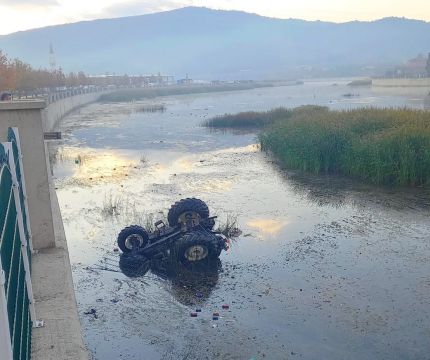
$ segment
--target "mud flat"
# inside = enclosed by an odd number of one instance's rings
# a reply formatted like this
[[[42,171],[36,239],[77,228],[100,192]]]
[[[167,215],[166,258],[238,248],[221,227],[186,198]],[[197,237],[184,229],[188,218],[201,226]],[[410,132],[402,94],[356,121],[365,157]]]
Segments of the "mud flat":
[[[82,325],[87,345],[95,359],[295,359],[425,359],[430,351],[428,336],[430,329],[430,221],[430,193],[423,189],[395,189],[371,186],[343,178],[308,176],[282,171],[259,151],[254,134],[211,133],[198,125],[207,117],[244,110],[265,110],[288,103],[299,105],[311,101],[338,106],[358,106],[359,99],[345,101],[341,96],[347,87],[346,83],[332,88],[330,83],[279,88],[257,89],[248,92],[162,98],[166,110],[161,113],[130,112],[127,104],[93,104],[66,118],[62,125],[65,132],[65,142],[52,150],[57,190],[65,225]],[[158,216],[175,201],[188,195],[206,200],[211,210],[223,220],[231,214],[238,217],[242,235],[235,239],[230,250],[222,254],[219,266],[203,276],[151,272],[141,278],[127,278],[118,268],[119,254],[113,251],[117,234],[123,226],[140,222],[149,212]],[[373,103],[415,104],[406,97],[375,97]],[[195,319],[189,316],[196,307],[203,309]],[[215,311],[220,312],[221,319],[214,321],[211,315]],[[225,302],[231,306],[227,311],[220,308]],[[117,211],[106,212],[114,205]],[[100,264],[110,270],[100,270]]]

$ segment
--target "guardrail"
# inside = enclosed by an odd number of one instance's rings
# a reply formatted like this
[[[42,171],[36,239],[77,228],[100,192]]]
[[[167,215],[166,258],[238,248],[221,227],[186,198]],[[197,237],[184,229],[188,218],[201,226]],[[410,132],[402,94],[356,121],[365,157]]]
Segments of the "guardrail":
[[[8,142],[0,144],[0,282],[0,350],[3,360],[31,359],[31,339],[32,327],[44,326],[36,318],[31,280],[31,256],[32,252],[30,223],[28,216],[28,209],[20,146],[19,136],[17,128],[9,128],[8,135]]]
[[[78,87],[66,88],[59,90],[41,89],[37,91],[29,93],[16,92],[11,95],[13,95],[13,99],[18,100],[44,99],[47,105],[72,96],[87,94],[105,92],[103,91],[115,90],[121,87],[117,86],[110,85],[108,86],[98,86]]]
[[[106,87],[102,87],[96,86],[98,87],[82,88],[76,88],[61,90],[52,93],[44,94],[44,97],[46,100],[47,105],[66,98],[78,95],[88,94],[93,93],[97,93],[101,92],[106,91],[110,88]]]

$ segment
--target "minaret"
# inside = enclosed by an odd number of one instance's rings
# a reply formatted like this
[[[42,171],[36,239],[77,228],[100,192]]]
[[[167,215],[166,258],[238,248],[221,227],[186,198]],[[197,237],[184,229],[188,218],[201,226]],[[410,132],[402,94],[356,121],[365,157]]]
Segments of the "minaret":
[[[49,58],[50,68],[53,73],[56,69],[56,62],[55,55],[52,43],[50,43],[49,56]]]

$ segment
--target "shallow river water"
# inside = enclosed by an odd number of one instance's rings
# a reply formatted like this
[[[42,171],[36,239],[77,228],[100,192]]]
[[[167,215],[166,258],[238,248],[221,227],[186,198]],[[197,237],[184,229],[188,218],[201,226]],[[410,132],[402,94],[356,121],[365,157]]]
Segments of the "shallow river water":
[[[273,161],[258,149],[256,135],[210,132],[199,124],[213,115],[250,110],[266,110],[274,107],[319,104],[337,108],[368,106],[403,106],[421,108],[428,106],[422,93],[373,91],[369,88],[349,89],[344,81],[332,80],[296,86],[259,89],[226,93],[174,96],[127,104],[92,104],[68,116],[61,124],[64,140],[57,146],[51,146],[51,160],[69,247],[76,293],[85,341],[94,359],[430,359],[430,193],[424,189],[398,189],[370,186],[344,178],[311,176],[280,170]],[[150,213],[157,220],[175,201],[187,197],[197,197],[206,201],[213,215],[218,215],[220,223],[236,218],[242,233],[232,241],[231,248],[222,254],[216,268],[205,274],[161,274],[154,270],[140,278],[128,278],[119,271],[115,237],[123,227],[135,223],[144,225]],[[165,112],[141,112],[142,105],[164,104]],[[197,306],[203,310],[195,319],[189,315]],[[211,320],[214,311],[220,312],[220,320]],[[222,304],[230,304],[229,310],[222,310]],[[347,92],[358,96],[345,97]]]

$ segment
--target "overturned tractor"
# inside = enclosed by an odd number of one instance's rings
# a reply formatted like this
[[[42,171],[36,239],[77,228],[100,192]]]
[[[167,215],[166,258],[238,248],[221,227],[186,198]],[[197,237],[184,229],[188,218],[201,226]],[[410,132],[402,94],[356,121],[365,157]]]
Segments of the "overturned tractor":
[[[222,250],[228,249],[228,239],[219,232],[213,230],[215,223],[215,216],[210,217],[208,206],[202,200],[194,198],[187,198],[179,201],[172,205],[168,213],[168,225],[161,221],[155,222],[155,231],[149,232],[139,225],[132,225],[125,228],[119,233],[117,243],[127,261],[128,266],[132,267],[135,275],[137,269],[140,277],[150,269],[152,260],[161,260],[174,257],[185,266],[192,266],[205,264],[219,257]]]

